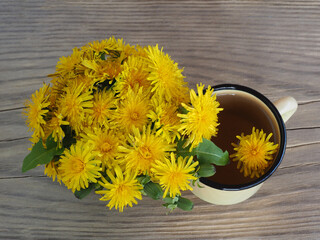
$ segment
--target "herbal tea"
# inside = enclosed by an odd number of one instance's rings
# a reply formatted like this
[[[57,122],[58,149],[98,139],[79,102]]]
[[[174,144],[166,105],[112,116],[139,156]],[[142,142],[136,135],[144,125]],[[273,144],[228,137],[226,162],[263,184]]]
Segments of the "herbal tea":
[[[212,140],[217,146],[224,150],[228,151],[231,156],[234,152],[233,147],[230,143],[238,143],[236,136],[242,134],[247,135],[252,133],[252,128],[255,127],[260,130],[262,129],[267,135],[272,132],[273,136],[269,140],[279,145],[280,138],[279,130],[274,127],[278,125],[274,116],[267,106],[259,99],[245,92],[234,90],[220,90],[216,92],[218,101],[220,102],[220,105],[224,110],[218,114],[220,124],[217,137],[213,137]],[[237,170],[237,162],[235,162],[230,159],[230,165],[220,167],[216,165],[216,172],[214,176],[207,178],[216,183],[227,185],[236,185],[249,183],[257,178],[244,177],[243,171],[242,174],[238,168]]]

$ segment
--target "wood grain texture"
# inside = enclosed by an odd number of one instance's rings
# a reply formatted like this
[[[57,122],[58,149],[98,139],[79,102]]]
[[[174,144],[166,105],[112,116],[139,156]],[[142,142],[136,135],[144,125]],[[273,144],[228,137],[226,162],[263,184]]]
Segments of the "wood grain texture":
[[[99,1],[19,1],[1,0],[0,6],[0,239],[286,239],[320,239],[320,95],[320,1],[314,1]],[[28,133],[21,114],[24,102],[42,83],[51,81],[46,76],[53,72],[59,57],[69,55],[74,47],[80,47],[90,41],[105,39],[112,35],[131,44],[150,45],[159,44],[182,67],[190,87],[194,88],[199,81],[208,84],[236,83],[251,87],[261,92],[273,101],[283,96],[292,95],[299,103],[298,111],[287,124],[288,142],[286,155],[278,170],[251,199],[233,206],[215,206],[199,200],[189,192],[185,195],[195,202],[195,208],[190,212],[176,211],[168,216],[160,202],[144,198],[137,206],[127,209],[121,214],[113,210],[109,212],[94,194],[83,200],[77,200],[69,190],[43,176],[43,166],[21,174],[22,161],[30,146]]]

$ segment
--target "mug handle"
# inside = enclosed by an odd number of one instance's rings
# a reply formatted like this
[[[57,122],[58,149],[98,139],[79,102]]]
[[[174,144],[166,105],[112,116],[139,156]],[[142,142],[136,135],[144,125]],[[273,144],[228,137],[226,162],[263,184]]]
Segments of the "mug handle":
[[[278,110],[283,119],[284,122],[288,122],[286,121],[294,114],[297,109],[298,105],[296,100],[292,97],[288,96],[286,97],[280,98],[280,99],[274,102],[274,104]]]

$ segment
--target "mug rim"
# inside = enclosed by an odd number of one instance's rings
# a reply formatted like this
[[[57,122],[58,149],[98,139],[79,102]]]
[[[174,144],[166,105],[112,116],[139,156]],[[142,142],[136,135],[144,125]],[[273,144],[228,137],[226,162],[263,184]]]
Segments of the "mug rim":
[[[279,166],[284,156],[287,142],[287,137],[285,125],[283,120],[279,112],[272,102],[269,99],[259,92],[251,88],[245,86],[234,84],[221,84],[219,85],[213,86],[214,92],[224,90],[231,90],[242,91],[250,94],[256,97],[260,100],[270,109],[274,116],[279,127],[280,136],[279,149],[278,154],[273,164],[269,170],[265,174],[253,181],[248,183],[231,185],[227,184],[222,184],[214,182],[204,177],[199,178],[199,181],[203,184],[216,189],[228,191],[236,191],[248,189],[258,185],[262,183],[270,177],[275,171]]]

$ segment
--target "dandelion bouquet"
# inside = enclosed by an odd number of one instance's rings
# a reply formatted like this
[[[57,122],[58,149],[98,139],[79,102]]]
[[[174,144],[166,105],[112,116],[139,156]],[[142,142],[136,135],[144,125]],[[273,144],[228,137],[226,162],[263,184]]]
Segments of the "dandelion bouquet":
[[[75,48],[70,56],[60,58],[54,74],[49,75],[52,79],[49,85],[45,84],[27,100],[24,112],[27,124],[32,134],[31,141],[33,145],[31,151],[24,160],[22,168],[23,173],[41,164],[45,165],[44,173],[55,181],[62,183],[79,198],[83,198],[92,191],[101,196],[100,200],[106,201],[109,208],[115,208],[122,212],[125,207],[134,205],[144,196],[164,200],[163,205],[171,210],[177,207],[186,210],[191,210],[193,206],[191,201],[181,196],[183,191],[192,190],[192,185],[199,178],[213,175],[215,171],[213,164],[224,165],[229,161],[228,152],[224,152],[209,139],[217,135],[218,113],[222,111],[210,86],[197,85],[197,93],[187,85],[182,74],[183,70],[157,45],[144,47],[125,44],[122,39],[113,38],[92,42],[80,48]]]

